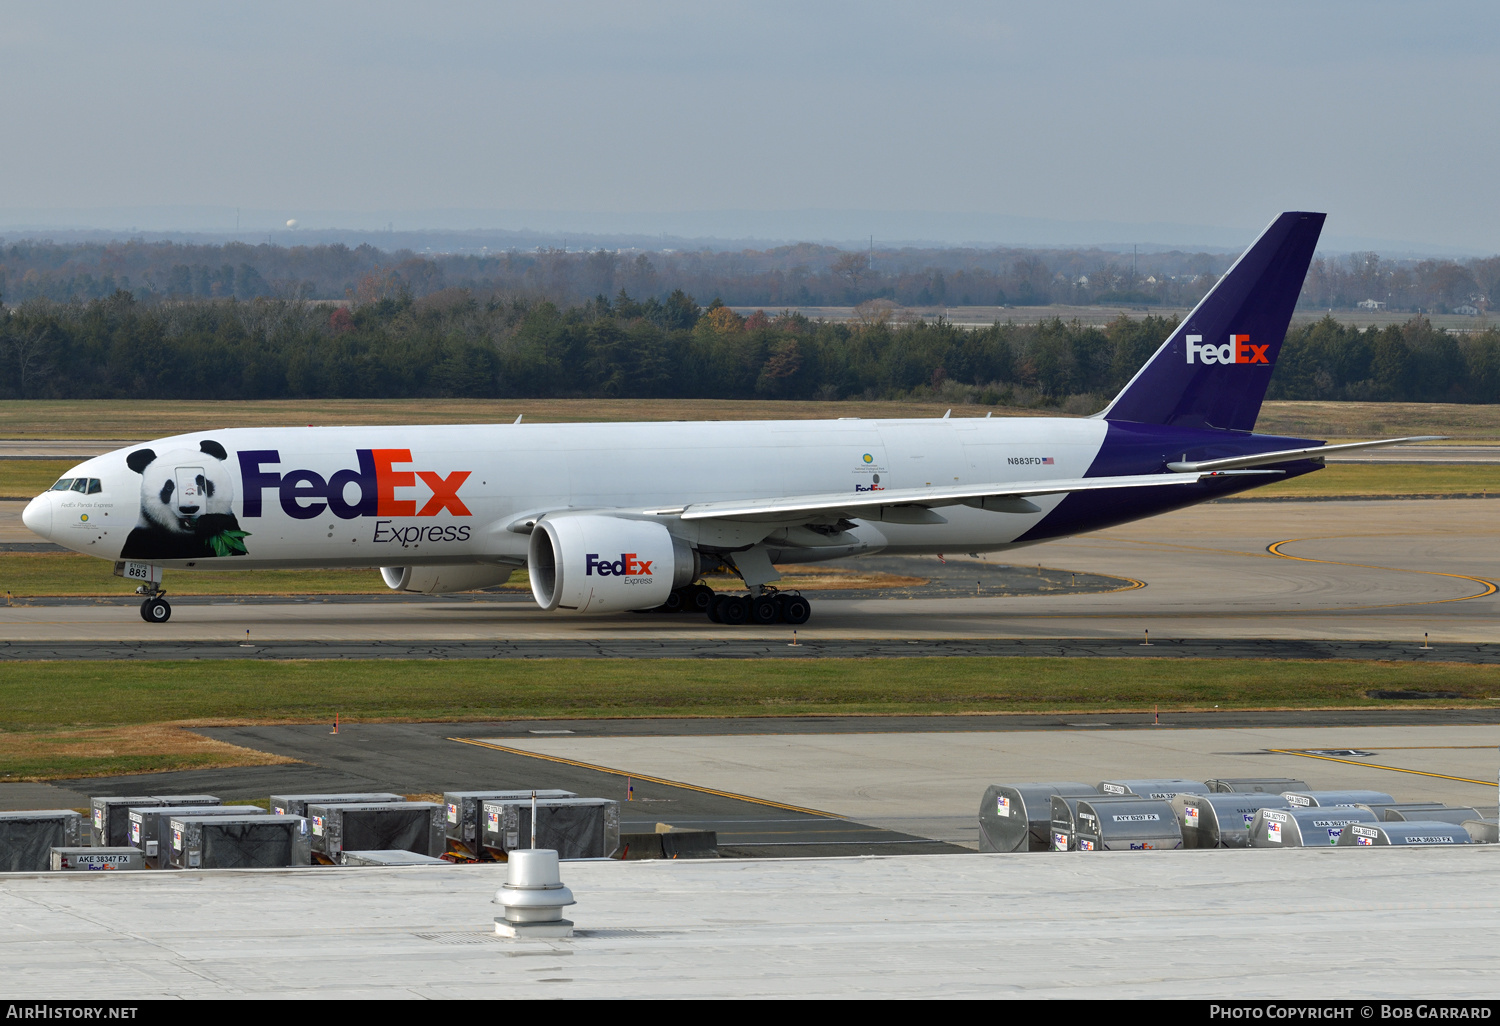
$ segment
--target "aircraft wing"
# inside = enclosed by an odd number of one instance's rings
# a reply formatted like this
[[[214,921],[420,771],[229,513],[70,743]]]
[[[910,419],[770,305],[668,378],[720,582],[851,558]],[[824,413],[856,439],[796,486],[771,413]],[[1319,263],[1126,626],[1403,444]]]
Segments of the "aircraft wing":
[[[1411,436],[1407,437],[1371,441],[1318,446],[1235,457],[1231,457],[1191,462],[1176,462],[1167,464],[1169,469],[1176,472],[1189,473],[1260,466],[1302,459],[1320,459],[1332,453],[1343,452],[1408,443],[1443,440],[1450,436]]]
[[[1194,483],[1206,477],[1228,476],[1215,470],[1198,473],[1175,473],[1089,478],[1057,479],[955,487],[892,489],[874,492],[818,494],[775,498],[696,503],[681,506],[645,510],[647,514],[677,516],[686,521],[715,519],[754,522],[788,522],[816,518],[843,518],[917,524],[946,522],[930,508],[962,504],[997,512],[1030,513],[1040,509],[1026,497],[1120,488],[1174,486]],[[1240,473],[1262,474],[1279,472],[1251,470]]]

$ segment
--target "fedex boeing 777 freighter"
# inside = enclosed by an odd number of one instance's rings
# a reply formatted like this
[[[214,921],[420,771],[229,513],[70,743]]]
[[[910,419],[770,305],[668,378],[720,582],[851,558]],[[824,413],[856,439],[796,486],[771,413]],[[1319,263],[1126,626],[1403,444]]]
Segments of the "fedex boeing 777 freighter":
[[[541,609],[590,614],[649,609],[698,610],[723,623],[805,623],[811,611],[805,598],[775,590],[776,563],[806,563],[861,554],[999,551],[1135,520],[1320,469],[1324,454],[1409,439],[1334,445],[1252,432],[1323,223],[1323,213],[1287,212],[1267,228],[1104,411],[1090,418],[966,418],[766,422],[546,424],[230,429],[178,435],[87,460],[26,506],[24,523],[43,538],[117,563],[117,573],[139,581],[145,620],[167,621],[162,571],[244,568],[378,567],[390,588],[431,595],[494,586],[524,566]],[[716,594],[700,581],[701,572],[722,566],[740,576],[748,594]]]

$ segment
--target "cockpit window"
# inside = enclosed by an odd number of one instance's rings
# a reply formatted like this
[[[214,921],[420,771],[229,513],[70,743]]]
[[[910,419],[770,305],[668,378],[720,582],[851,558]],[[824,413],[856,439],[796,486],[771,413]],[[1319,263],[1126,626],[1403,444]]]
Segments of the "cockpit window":
[[[88,486],[88,478],[75,478],[71,490],[77,492],[86,493]]]
[[[97,494],[102,492],[102,484],[100,479],[89,478],[88,481],[87,494]]]
[[[67,491],[71,489],[74,481],[74,478],[62,478],[53,486],[51,490],[58,491]]]

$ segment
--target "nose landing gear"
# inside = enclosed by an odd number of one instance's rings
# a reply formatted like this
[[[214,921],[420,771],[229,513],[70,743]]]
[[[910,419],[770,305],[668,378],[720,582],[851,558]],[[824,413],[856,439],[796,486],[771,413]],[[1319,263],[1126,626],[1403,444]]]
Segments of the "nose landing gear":
[[[149,623],[166,623],[171,617],[171,607],[164,597],[165,591],[160,587],[159,582],[154,581],[137,587],[136,593],[145,596],[140,608],[140,614],[143,620]]]
[[[158,597],[150,597],[144,600],[140,608],[142,619],[149,623],[166,623],[171,617],[171,607],[165,599]]]

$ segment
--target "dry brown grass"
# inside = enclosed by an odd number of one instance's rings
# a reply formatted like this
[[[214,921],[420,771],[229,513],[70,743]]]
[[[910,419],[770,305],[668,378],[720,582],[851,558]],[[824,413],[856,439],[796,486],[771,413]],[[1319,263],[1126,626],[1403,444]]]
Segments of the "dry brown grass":
[[[262,426],[431,424],[446,423],[512,423],[519,414],[535,422],[586,422],[814,419],[845,417],[939,417],[954,404],[950,402],[847,401],[637,400],[560,399],[451,400],[395,400],[156,401],[149,404],[110,400],[0,401],[0,438],[82,438],[145,439],[179,432]],[[970,407],[975,413],[994,412],[997,416],[1032,415],[1036,410]]]
[[[811,419],[846,417],[939,417],[952,406],[957,416],[977,416],[989,411],[998,416],[1062,415],[1054,411],[1006,407],[956,406],[949,402],[861,401],[816,401],[518,399],[510,400],[276,400],[252,402],[168,401],[147,404],[122,401],[0,401],[0,436],[14,438],[90,438],[143,439],[172,433],[239,426],[472,423],[510,423],[520,414],[534,422],[586,422]],[[1266,402],[1257,427],[1260,432],[1322,438],[1360,438],[1397,434],[1443,434],[1464,439],[1500,441],[1500,406],[1456,404],[1296,402]]]
[[[819,591],[824,590],[865,590],[919,587],[928,584],[927,579],[880,572],[869,572],[825,566],[784,565],[776,567],[783,575],[777,582],[777,587],[783,590]],[[704,579],[717,590],[731,590],[744,587],[737,578],[726,574],[706,575]]]
[[[1265,402],[1256,426],[1256,432],[1314,438],[1364,439],[1386,436],[1427,435],[1446,435],[1458,440],[1491,442],[1500,440],[1500,405],[1290,401]]]
[[[172,723],[153,723],[73,730],[0,732],[0,780],[18,781],[111,775],[132,772],[289,764],[298,760],[222,742],[191,731],[188,725]]]

